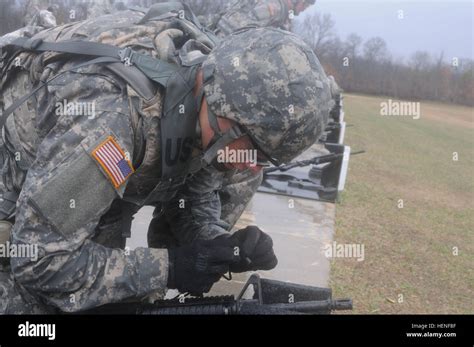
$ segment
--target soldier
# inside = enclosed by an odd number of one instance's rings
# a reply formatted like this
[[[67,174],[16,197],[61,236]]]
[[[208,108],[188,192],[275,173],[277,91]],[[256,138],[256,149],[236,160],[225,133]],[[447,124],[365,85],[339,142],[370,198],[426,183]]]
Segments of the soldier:
[[[30,7],[33,5],[30,5],[25,18],[28,18],[28,21],[25,20],[25,26],[12,32],[0,37],[0,47],[10,42],[19,37],[31,37],[43,30],[55,27],[57,24],[55,15],[58,9],[57,5],[50,6],[47,9],[41,10],[37,7]],[[28,4],[32,4],[35,2],[31,2]]]
[[[334,76],[330,75],[331,76],[328,76],[331,92],[331,94],[335,99],[340,97],[340,96],[343,91],[338,84],[335,79]]]
[[[229,225],[221,219],[219,192],[224,176],[248,168],[257,171],[261,168],[253,162],[219,161],[217,154],[222,150],[256,152],[260,160],[267,160],[277,165],[291,160],[312,144],[324,129],[332,102],[327,79],[314,53],[296,36],[276,29],[264,28],[246,30],[223,40],[211,51],[212,39],[178,12],[140,23],[143,14],[135,11],[124,12],[54,29],[37,35],[22,45],[32,51],[18,54],[22,65],[8,65],[1,81],[3,115],[8,117],[4,126],[2,219],[13,223],[11,246],[37,245],[38,253],[35,258],[12,257],[0,277],[0,309],[7,313],[76,312],[109,303],[142,299],[172,287],[182,292],[205,293],[226,271],[239,272],[273,268],[277,262],[270,237],[253,225],[229,235]],[[155,206],[154,220],[166,220],[176,242],[175,247],[167,249],[143,248],[124,250],[124,234],[129,233],[132,216],[144,205]],[[85,55],[90,50],[113,52],[114,45],[121,48],[119,62],[99,57],[91,61]],[[60,43],[73,39],[84,41],[92,41],[108,45],[69,45]],[[31,94],[31,89],[47,81],[46,86]],[[15,101],[25,95],[31,95],[25,103]],[[137,51],[123,50],[135,46]]]
[[[250,26],[263,27],[275,27],[287,30],[290,30],[291,24],[291,19],[315,3],[315,0],[238,0],[233,2],[223,11],[219,14],[211,14],[207,16],[200,16],[199,19],[203,25],[220,37],[224,37],[241,28]],[[219,193],[222,205],[222,218],[232,226],[235,224],[247,205],[262,182],[263,177],[262,173],[256,174],[247,170],[236,175],[229,175],[224,179],[223,186]],[[149,241],[154,242],[155,238],[149,234]],[[164,237],[165,234],[161,232],[160,237]],[[162,225],[162,230],[166,227]]]
[[[56,18],[54,14],[54,11],[55,13],[57,8],[56,6],[54,7],[48,7],[48,9],[44,10],[39,10],[35,16],[32,19],[28,25],[41,27],[41,30],[52,28],[56,26],[57,25]]]
[[[315,3],[315,0],[237,0],[227,9],[221,14],[215,14],[201,19],[209,29],[214,31],[218,36],[223,37],[237,30],[248,26],[267,27],[275,27],[287,30],[291,30],[291,20],[307,8]]]
[[[24,8],[23,23],[24,26],[30,25],[30,24],[37,15],[39,11],[47,9],[49,5],[47,0],[28,0],[26,3]]]
[[[87,7],[87,18],[99,17],[100,16],[113,13],[115,11],[114,2],[110,0],[93,0]]]

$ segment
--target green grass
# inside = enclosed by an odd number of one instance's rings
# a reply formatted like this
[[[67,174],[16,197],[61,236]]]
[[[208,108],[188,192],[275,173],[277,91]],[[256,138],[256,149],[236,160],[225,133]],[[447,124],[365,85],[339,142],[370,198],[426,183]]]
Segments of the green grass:
[[[359,262],[352,259],[337,259],[332,262],[331,284],[337,296],[348,296],[353,298],[356,313],[474,313],[474,133],[472,108],[423,102],[421,119],[415,120],[408,117],[384,117],[380,115],[380,103],[387,99],[358,95],[346,95],[344,107],[347,122],[355,126],[347,129],[345,142],[355,150],[365,149],[367,153],[352,158],[346,190],[342,195],[337,210],[335,240],[339,243],[363,243],[365,247],[365,261]],[[452,161],[453,152],[459,152],[459,161]],[[403,210],[397,207],[399,198],[404,200]],[[403,303],[398,303],[398,294],[403,294]],[[453,247],[458,247],[459,255],[453,255]]]

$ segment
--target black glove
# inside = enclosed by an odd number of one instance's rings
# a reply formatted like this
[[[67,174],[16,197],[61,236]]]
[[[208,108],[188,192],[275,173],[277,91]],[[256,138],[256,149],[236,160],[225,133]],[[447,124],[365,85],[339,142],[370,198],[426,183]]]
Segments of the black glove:
[[[235,241],[239,248],[240,262],[231,265],[230,270],[237,273],[242,272],[260,270],[271,270],[277,265],[278,261],[273,250],[273,242],[270,236],[262,231],[257,226],[249,226],[244,229],[239,230],[232,235],[230,239]]]
[[[239,256],[234,253],[235,242],[227,237],[219,237],[213,240],[199,240],[192,243],[192,244],[168,250],[169,254],[169,271],[168,288],[177,289],[182,293],[188,292],[194,295],[198,295],[209,292],[213,284],[219,280],[221,276],[229,271],[229,266],[236,263],[240,260]]]

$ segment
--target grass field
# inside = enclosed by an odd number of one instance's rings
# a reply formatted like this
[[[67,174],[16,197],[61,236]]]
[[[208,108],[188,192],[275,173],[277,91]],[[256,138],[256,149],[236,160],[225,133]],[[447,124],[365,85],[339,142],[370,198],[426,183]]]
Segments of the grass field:
[[[337,258],[331,261],[331,276],[330,283],[337,296],[353,297],[355,313],[474,313],[474,116],[472,108],[428,102],[421,102],[421,118],[417,120],[408,117],[380,116],[380,103],[389,99],[357,95],[345,95],[344,104],[347,123],[354,126],[347,129],[345,142],[354,151],[364,149],[367,153],[352,158],[346,188],[336,209],[336,227],[335,242],[343,244],[363,244],[365,248],[365,260],[360,262],[352,258]],[[458,161],[453,160],[453,152],[458,152]],[[399,199],[403,199],[403,208],[399,208]]]

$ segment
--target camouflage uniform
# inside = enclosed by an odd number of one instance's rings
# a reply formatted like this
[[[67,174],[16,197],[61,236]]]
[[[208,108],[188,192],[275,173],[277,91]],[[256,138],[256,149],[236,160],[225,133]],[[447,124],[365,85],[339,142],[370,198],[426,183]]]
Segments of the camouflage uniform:
[[[27,26],[31,23],[41,10],[45,10],[48,8],[49,4],[47,0],[28,0],[25,5],[25,9],[23,19],[23,25]]]
[[[274,27],[289,30],[291,25],[291,8],[286,0],[239,0],[233,2],[223,14],[219,15],[213,15],[202,18],[203,22],[218,35],[223,37],[228,35],[240,28],[249,26],[266,27]]]
[[[87,17],[88,19],[101,16],[104,15],[114,13],[115,9],[113,5],[113,1],[107,0],[95,0],[87,4]]]
[[[90,65],[60,75],[10,115],[4,128],[4,164],[2,172],[4,190],[20,192],[11,240],[14,245],[38,245],[38,260],[12,257],[10,261],[12,276],[1,281],[0,308],[9,313],[65,311],[74,312],[113,302],[142,299],[150,294],[163,293],[168,281],[168,253],[166,249],[144,248],[123,252],[124,212],[133,213],[145,205],[155,206],[154,220],[162,220],[168,225],[177,244],[188,244],[197,239],[211,239],[228,232],[230,225],[221,218],[221,202],[219,195],[225,175],[210,165],[191,175],[175,189],[161,179],[160,119],[163,105],[163,90],[158,86],[151,97],[144,99],[120,77],[102,65]],[[248,76],[254,76],[257,66],[265,70],[264,81],[271,80],[273,100],[265,104],[265,127],[270,129],[269,146],[278,149],[278,154],[291,156],[296,155],[309,146],[308,138],[315,139],[327,117],[326,103],[330,95],[327,79],[311,52],[294,49],[302,43],[294,36],[295,47],[274,46],[286,57],[275,60],[275,66],[256,64],[224,76],[237,88],[241,82],[242,97],[248,104],[239,117],[251,119],[258,100],[250,91]],[[117,14],[62,27],[38,34],[35,38],[64,40],[85,38],[122,47],[129,47],[174,62],[189,58],[208,53],[205,43],[198,44],[191,39],[198,37],[191,26],[182,26],[176,15],[136,25],[143,16],[138,12],[126,11]],[[77,57],[65,59],[58,53],[47,52],[42,54],[21,53],[21,69],[13,67],[2,82],[3,109],[31,90],[32,86],[84,61]],[[65,100],[69,103],[93,104],[96,112],[90,115],[58,112],[58,105]],[[209,106],[217,114],[216,105],[228,102],[214,83],[205,88]],[[122,177],[104,164],[103,151],[110,152],[112,157],[119,157]],[[281,108],[290,102],[285,97],[298,95],[296,112],[288,114]],[[298,64],[307,65],[308,58],[313,70],[298,73]],[[243,46],[257,38],[247,33],[239,44]],[[271,79],[281,75],[284,70],[288,79],[280,82]],[[231,54],[233,47],[224,45],[222,55]],[[178,44],[183,33],[192,44]],[[287,58],[292,57],[293,68],[286,70]],[[262,130],[254,127],[254,134],[261,140]],[[271,43],[272,32],[265,32],[266,42]],[[216,68],[221,82],[223,69]],[[233,109],[228,103],[222,111]],[[229,212],[228,220],[237,218]],[[207,63],[216,64],[215,57]],[[259,57],[251,54],[253,61]]]
[[[221,218],[232,228],[238,220],[260,185],[263,178],[263,173],[256,174],[248,170],[237,174],[234,172],[226,175],[222,184],[222,188],[219,192],[222,206],[222,213]],[[150,226],[148,236],[148,243],[150,247],[166,247],[177,244],[170,231],[170,226],[161,218],[154,218]],[[87,10],[89,19],[90,18],[114,12],[109,1],[105,0],[89,5]],[[159,2],[166,3],[164,0]]]
[[[53,13],[47,10],[40,10],[32,19],[30,23],[28,24],[31,26],[38,26],[44,29],[52,28],[56,26],[57,26],[56,18],[55,17]]]
[[[1,37],[0,38],[0,46],[3,46],[11,42],[17,38],[22,37],[31,37],[43,30],[55,27],[57,25],[55,17],[53,13],[47,10],[38,10],[31,18],[24,27],[9,33]]]
[[[122,234],[122,209],[125,203],[132,204],[138,210],[145,202],[149,193],[160,183],[159,119],[162,105],[162,90],[158,89],[155,96],[140,106],[140,115],[131,103],[137,96],[121,79],[99,65],[93,65],[74,72],[69,72],[50,83],[10,116],[5,127],[6,158],[3,171],[5,189],[21,192],[18,202],[12,238],[13,244],[37,244],[39,248],[39,260],[34,262],[27,258],[11,258],[11,266],[14,276],[9,283],[22,292],[34,293],[26,305],[50,306],[65,311],[78,311],[106,303],[141,298],[151,293],[164,290],[167,282],[167,249],[140,248],[126,253],[119,248],[124,246]],[[198,238],[212,238],[227,231],[228,225],[219,219],[220,203],[216,191],[220,188],[223,174],[211,167],[194,174],[175,198],[165,203],[153,202],[162,217],[171,221],[174,236],[181,243],[188,243]],[[129,33],[138,31],[130,24],[138,22],[142,15],[138,12],[126,11],[119,14],[55,29],[50,33],[40,33],[38,37],[78,38],[83,32],[92,32],[91,39],[123,46],[137,44],[154,46],[153,38],[172,26],[165,21],[151,23],[138,28],[148,34],[138,37]],[[27,93],[35,82],[45,79],[78,63],[78,59],[60,60],[60,62],[45,63],[50,53],[35,55],[22,53],[23,70],[2,86],[5,106]],[[121,187],[114,187],[109,175],[94,157],[92,152],[112,135],[118,146],[129,158],[136,170]],[[95,103],[95,117],[55,113],[56,103],[64,100],[70,102]],[[25,312],[18,301],[10,301],[6,312]],[[165,56],[169,47],[164,40],[158,40],[156,50]],[[177,202],[183,198],[187,206],[180,210]],[[117,28],[107,35],[102,28],[107,27]],[[15,153],[20,153],[21,161],[15,161]]]
[[[241,28],[249,26],[264,27],[275,27],[287,30],[291,29],[291,12],[292,8],[288,1],[284,0],[238,0],[233,2],[220,14],[211,14],[207,16],[200,16],[199,19],[204,26],[213,31],[220,37],[224,37]],[[250,201],[263,180],[263,172],[256,175],[249,171],[225,179],[220,194],[222,205],[222,218],[232,226],[236,223]]]
[[[334,76],[330,75],[331,76],[328,76],[329,83],[332,97],[334,98],[332,99],[336,99],[340,98],[341,94],[343,91],[336,81],[335,80]]]

